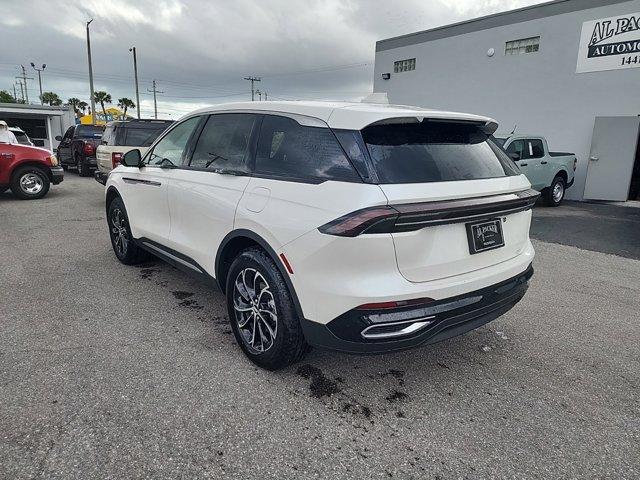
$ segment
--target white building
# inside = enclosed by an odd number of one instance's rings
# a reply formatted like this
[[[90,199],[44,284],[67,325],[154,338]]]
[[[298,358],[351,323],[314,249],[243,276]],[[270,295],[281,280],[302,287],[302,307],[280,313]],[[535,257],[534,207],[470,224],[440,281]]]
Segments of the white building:
[[[640,180],[639,140],[640,116],[640,35],[640,0],[558,0],[546,3],[376,42],[374,92],[387,92],[391,102],[488,115],[500,122],[500,132],[509,132],[516,128],[519,133],[546,135],[551,149],[575,152],[579,160],[575,184],[568,192],[569,199],[627,200],[636,160],[634,183]]]
[[[75,115],[72,109],[66,106],[56,107],[26,104],[8,103],[0,103],[0,120],[5,120],[10,127],[19,127],[27,133],[36,146],[44,147],[50,150],[57,147],[58,142],[54,139],[58,135],[63,135],[68,127],[75,124]]]

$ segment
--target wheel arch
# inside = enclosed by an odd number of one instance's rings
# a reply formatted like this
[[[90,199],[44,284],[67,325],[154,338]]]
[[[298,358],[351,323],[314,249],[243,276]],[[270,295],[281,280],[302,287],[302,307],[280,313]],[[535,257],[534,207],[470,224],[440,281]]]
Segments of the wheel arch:
[[[268,254],[275,264],[283,278],[289,290],[297,313],[302,320],[304,318],[301,306],[288,272],[275,251],[264,238],[252,231],[244,229],[237,229],[226,235],[222,241],[218,249],[215,260],[215,276],[219,287],[223,293],[226,293],[226,277],[231,263],[240,251],[253,246],[257,246],[263,250]]]
[[[36,160],[26,160],[21,162],[13,168],[10,178],[13,179],[14,175],[22,168],[27,167],[32,167],[37,168],[47,175],[47,178],[51,181],[53,180],[53,176],[50,167],[40,161]]]
[[[105,209],[108,216],[108,209],[111,202],[117,197],[122,198],[117,188],[112,185],[108,187],[106,194],[105,201]]]
[[[560,169],[555,175],[554,178],[558,176],[559,176],[564,180],[565,184],[565,186],[568,182],[568,174],[564,169]]]

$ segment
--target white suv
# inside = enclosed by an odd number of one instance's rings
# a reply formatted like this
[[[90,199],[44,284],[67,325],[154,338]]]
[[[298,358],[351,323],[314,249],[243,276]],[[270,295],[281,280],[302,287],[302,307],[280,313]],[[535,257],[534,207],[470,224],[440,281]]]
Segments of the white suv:
[[[127,153],[106,184],[107,221],[115,254],[125,264],[139,263],[148,252],[218,285],[227,297],[229,319],[238,343],[251,360],[264,368],[277,369],[302,358],[309,344],[360,353],[392,351],[443,340],[481,326],[511,309],[526,293],[534,252],[529,236],[531,209],[538,196],[508,156],[488,138],[498,126],[493,120],[477,116],[402,106],[347,103],[295,102],[259,102],[221,105],[192,112],[172,126],[141,156],[137,149]]]

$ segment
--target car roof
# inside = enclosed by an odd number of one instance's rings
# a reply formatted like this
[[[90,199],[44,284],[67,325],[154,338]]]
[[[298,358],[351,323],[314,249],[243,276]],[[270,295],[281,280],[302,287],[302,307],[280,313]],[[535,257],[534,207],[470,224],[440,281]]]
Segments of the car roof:
[[[493,133],[497,127],[497,121],[487,117],[463,113],[435,110],[412,106],[384,104],[349,102],[291,101],[260,101],[258,102],[240,102],[221,104],[203,108],[187,114],[184,118],[199,114],[227,112],[279,113],[304,116],[319,119],[331,128],[341,129],[360,130],[372,124],[383,123],[387,120],[405,118],[454,120],[466,122],[476,122],[485,125],[490,129],[487,133]]]

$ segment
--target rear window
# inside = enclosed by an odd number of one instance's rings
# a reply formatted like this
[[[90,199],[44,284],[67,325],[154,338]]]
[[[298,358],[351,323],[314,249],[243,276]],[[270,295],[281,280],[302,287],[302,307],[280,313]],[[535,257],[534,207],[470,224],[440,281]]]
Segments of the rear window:
[[[519,174],[513,163],[503,151],[490,140],[488,135],[484,133],[475,125],[444,122],[423,121],[418,123],[391,124],[370,126],[362,130],[362,134],[380,183],[392,184],[401,183],[422,183],[480,179],[501,177]]]
[[[104,127],[100,126],[88,125],[79,125],[76,130],[76,137],[87,138],[101,138],[103,131]]]
[[[151,145],[155,139],[170,125],[166,124],[159,124],[152,127],[148,126],[141,128],[133,126],[121,126],[117,131],[116,144],[135,147],[147,147]]]

